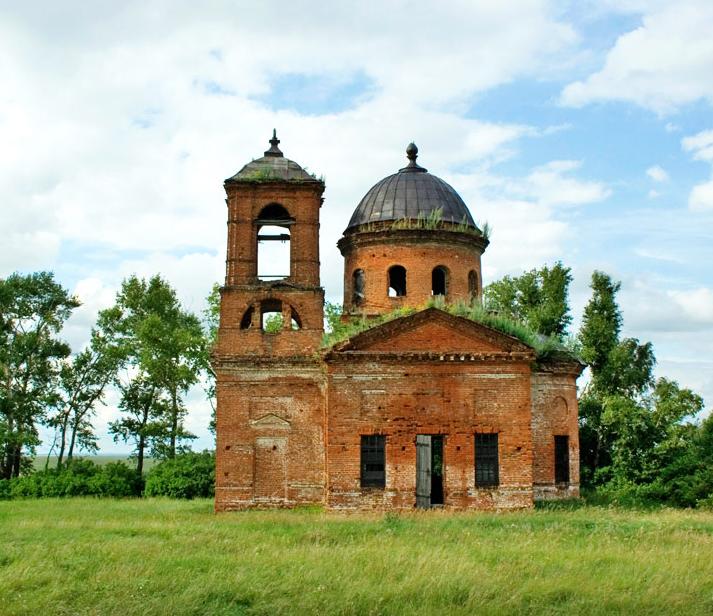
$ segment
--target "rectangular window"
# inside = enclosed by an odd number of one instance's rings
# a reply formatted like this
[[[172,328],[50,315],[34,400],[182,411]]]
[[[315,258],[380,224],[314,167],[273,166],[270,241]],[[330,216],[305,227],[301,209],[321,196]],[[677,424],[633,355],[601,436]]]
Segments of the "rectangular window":
[[[569,483],[569,437],[566,435],[554,435],[555,447],[555,483]]]
[[[366,487],[385,488],[385,435],[363,435],[361,438],[361,487]]]
[[[475,460],[476,482],[476,487],[486,487],[499,485],[498,435],[497,433],[475,433]]]

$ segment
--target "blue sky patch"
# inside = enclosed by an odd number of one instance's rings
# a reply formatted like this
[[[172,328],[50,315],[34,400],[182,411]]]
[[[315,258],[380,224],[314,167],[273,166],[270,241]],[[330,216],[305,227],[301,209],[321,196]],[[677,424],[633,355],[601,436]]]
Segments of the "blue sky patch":
[[[375,90],[375,83],[364,73],[358,72],[340,75],[329,73],[315,75],[298,73],[286,73],[274,75],[269,78],[270,87],[269,92],[254,99],[275,111],[290,110],[305,115],[320,115],[338,113],[354,107],[368,99]]]

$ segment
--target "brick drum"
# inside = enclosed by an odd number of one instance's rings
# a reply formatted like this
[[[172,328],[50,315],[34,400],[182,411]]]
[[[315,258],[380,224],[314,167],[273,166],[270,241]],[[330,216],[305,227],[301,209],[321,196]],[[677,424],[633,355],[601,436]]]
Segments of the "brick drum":
[[[481,257],[489,242],[474,228],[444,224],[431,227],[386,223],[348,228],[338,245],[345,258],[344,287],[344,321],[380,315],[402,306],[419,307],[415,313],[377,325],[329,347],[322,346],[324,294],[319,277],[319,217],[325,184],[282,155],[274,135],[268,151],[225,182],[228,226],[226,279],[221,291],[221,320],[212,360],[217,379],[216,510],[320,504],[337,510],[411,509],[418,505],[463,509],[498,509],[531,507],[535,498],[559,498],[578,495],[579,467],[576,384],[582,365],[564,354],[545,361],[523,342],[477,323],[423,305],[433,294],[433,269],[440,266],[446,274],[445,302],[478,302],[482,292]],[[290,273],[280,280],[258,278],[258,245],[261,227],[271,225],[290,230]],[[395,264],[406,269],[406,293],[398,297],[388,297],[389,269]],[[261,315],[266,312],[282,314],[282,324],[266,332]],[[476,433],[497,442],[488,459],[476,443]],[[384,447],[371,455],[362,446],[374,435]],[[362,270],[361,288],[354,289],[354,270]],[[410,154],[412,162],[403,172],[423,172]]]

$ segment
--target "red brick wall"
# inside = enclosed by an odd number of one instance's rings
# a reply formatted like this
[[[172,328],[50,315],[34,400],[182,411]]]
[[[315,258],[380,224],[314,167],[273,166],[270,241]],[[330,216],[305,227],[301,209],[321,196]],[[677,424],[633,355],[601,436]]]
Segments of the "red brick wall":
[[[226,286],[255,283],[257,276],[257,226],[253,223],[263,208],[272,203],[278,203],[286,209],[295,222],[290,228],[291,273],[288,280],[295,284],[311,287],[319,287],[319,213],[324,185],[318,182],[304,184],[275,182],[271,183],[248,183],[226,184],[228,212],[228,228],[226,274]]]
[[[403,230],[350,236],[339,242],[345,258],[344,283],[344,302],[345,312],[356,314],[380,314],[402,306],[420,307],[432,297],[432,270],[438,266],[445,266],[448,271],[448,293],[445,299],[450,302],[462,301],[469,302],[468,273],[475,270],[478,278],[478,297],[482,292],[481,257],[484,247],[482,240],[469,235],[453,232],[420,230],[416,231]],[[388,269],[394,265],[402,265],[407,271],[407,294],[402,297],[388,297]],[[353,271],[363,269],[365,280],[365,299],[359,307],[352,304],[352,292]]]
[[[324,444],[323,440],[324,396],[324,373],[319,361],[303,361],[286,362],[272,361],[267,362],[224,364],[218,374],[217,405],[216,510],[221,511],[256,506],[291,506],[298,503],[322,503],[324,499]]]
[[[413,508],[415,504],[416,458],[415,438],[417,434],[444,434],[444,487],[446,508],[507,508],[532,506],[532,455],[529,364],[525,362],[420,362],[407,359],[392,362],[381,360],[374,354],[343,359],[336,358],[328,362],[327,460],[328,485],[327,504],[334,508]],[[386,434],[386,489],[360,489],[360,436],[366,434]],[[496,489],[475,488],[474,432],[499,432],[500,487]]]
[[[322,289],[294,289],[263,285],[246,285],[238,287],[226,288],[221,289],[221,313],[219,334],[215,352],[217,356],[274,355],[309,355],[318,351],[320,347],[323,333],[323,309],[324,293]],[[260,302],[266,300],[282,300],[284,329],[278,334],[264,332],[260,328]],[[302,325],[300,330],[291,331],[288,305],[296,312]],[[249,329],[241,329],[242,319],[249,307],[253,307],[253,323]]]
[[[534,372],[532,379],[532,395],[533,405],[532,424],[534,460],[533,469],[533,479],[536,498],[557,498],[573,496],[579,496],[579,445],[578,408],[576,382],[579,371],[578,366],[544,366],[545,370]],[[568,486],[555,486],[554,435],[569,435],[570,482]]]

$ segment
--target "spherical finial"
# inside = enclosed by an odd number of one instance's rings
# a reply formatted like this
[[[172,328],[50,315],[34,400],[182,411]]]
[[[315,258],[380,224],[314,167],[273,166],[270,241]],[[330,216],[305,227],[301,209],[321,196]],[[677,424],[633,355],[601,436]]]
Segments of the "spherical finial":
[[[418,147],[412,141],[407,147],[406,151],[407,157],[410,161],[415,162],[418,155]]]
[[[426,169],[418,165],[416,161],[418,154],[418,147],[412,142],[406,147],[406,152],[409,162],[407,166],[400,170],[400,172],[425,172]]]

